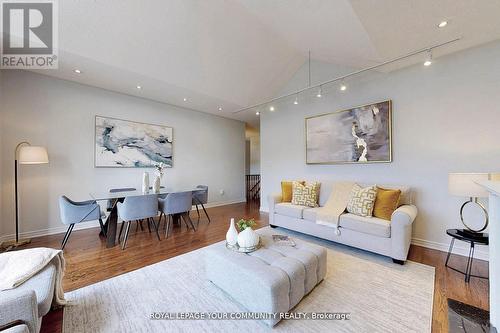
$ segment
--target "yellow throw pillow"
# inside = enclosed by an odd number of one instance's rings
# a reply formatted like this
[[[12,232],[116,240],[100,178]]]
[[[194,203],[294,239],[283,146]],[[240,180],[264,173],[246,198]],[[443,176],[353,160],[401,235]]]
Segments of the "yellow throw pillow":
[[[376,199],[377,189],[375,185],[363,188],[356,183],[351,191],[351,192],[347,206],[347,211],[352,214],[367,217],[371,217],[373,212],[375,199]]]
[[[281,182],[282,198],[282,202],[291,202],[292,200],[292,181],[283,181]],[[299,181],[299,183],[304,184],[306,183],[303,181]]]
[[[292,199],[291,204],[298,205],[310,207],[318,207],[318,201],[320,184],[319,182],[305,183],[305,184],[295,181],[292,184]]]
[[[392,213],[396,210],[399,205],[401,194],[401,190],[394,190],[377,187],[377,193],[373,212],[373,216],[390,221],[391,219]]]

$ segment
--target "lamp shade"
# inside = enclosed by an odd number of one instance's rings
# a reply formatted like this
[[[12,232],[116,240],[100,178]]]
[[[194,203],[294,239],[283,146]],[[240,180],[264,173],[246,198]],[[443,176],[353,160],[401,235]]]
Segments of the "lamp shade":
[[[476,182],[487,181],[491,178],[489,173],[449,173],[449,193],[456,196],[476,198],[484,197],[488,197],[488,192],[481,186]]]
[[[47,151],[45,147],[37,146],[24,146],[20,148],[18,160],[20,164],[44,164],[49,163],[48,155]]]

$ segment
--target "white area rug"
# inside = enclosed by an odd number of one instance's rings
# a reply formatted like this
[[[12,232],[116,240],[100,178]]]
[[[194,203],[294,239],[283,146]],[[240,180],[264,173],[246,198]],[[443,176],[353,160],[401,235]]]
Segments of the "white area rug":
[[[274,229],[272,233],[285,233],[328,247],[328,271],[326,277],[292,312],[349,312],[352,319],[344,321],[318,320],[284,320],[271,329],[259,321],[243,320],[150,320],[150,314],[156,312],[241,312],[246,311],[205,278],[204,256],[206,252],[204,248],[95,284],[67,293],[66,297],[72,304],[64,308],[63,333],[98,332],[329,332],[430,332],[431,327],[434,284],[434,267],[408,261],[404,266],[393,264],[391,259],[281,229]]]

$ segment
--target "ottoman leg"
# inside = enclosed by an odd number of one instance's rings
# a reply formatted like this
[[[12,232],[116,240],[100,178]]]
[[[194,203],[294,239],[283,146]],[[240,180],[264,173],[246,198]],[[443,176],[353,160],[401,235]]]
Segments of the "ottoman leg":
[[[392,261],[393,259],[393,263],[401,265],[404,265],[405,261],[396,259],[393,258]]]

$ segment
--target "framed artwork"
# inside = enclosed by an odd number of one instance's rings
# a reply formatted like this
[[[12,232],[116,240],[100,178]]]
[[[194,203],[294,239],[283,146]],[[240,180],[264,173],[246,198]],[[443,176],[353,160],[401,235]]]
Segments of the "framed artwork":
[[[392,162],[392,100],[360,106],[345,110],[306,118],[305,122],[306,130],[306,164],[333,164],[356,163],[385,163]]]
[[[170,127],[130,121],[99,116],[95,116],[95,167],[152,167],[156,163],[162,162],[168,167],[172,167],[173,163],[173,129]]]

